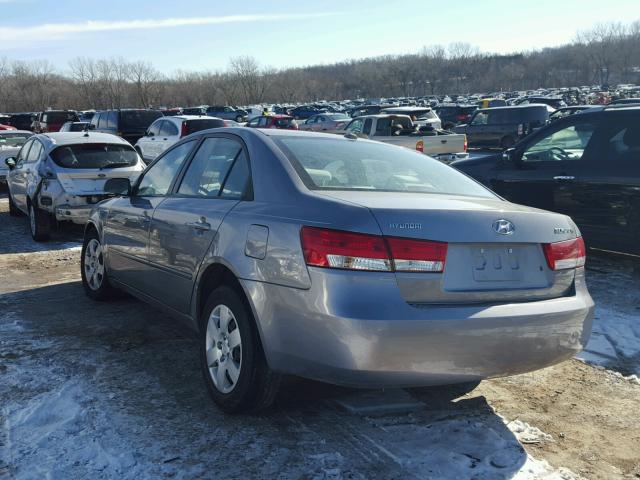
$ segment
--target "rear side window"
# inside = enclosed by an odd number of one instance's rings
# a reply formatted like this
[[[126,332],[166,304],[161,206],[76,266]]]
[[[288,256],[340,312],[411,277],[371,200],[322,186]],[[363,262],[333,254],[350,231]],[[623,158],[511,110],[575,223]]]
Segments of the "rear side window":
[[[128,167],[136,165],[138,159],[137,154],[132,146],[121,144],[81,144],[77,145],[67,145],[58,147],[50,153],[50,157],[59,167],[74,169],[98,169]]]
[[[26,158],[26,162],[28,163],[32,163],[38,161],[43,151],[43,149],[42,144],[38,141],[34,141],[32,146]]]
[[[280,118],[275,120],[275,125],[278,127],[283,128],[287,128],[291,126],[293,122],[293,119],[287,118]]]
[[[115,129],[119,128],[118,127],[118,112],[116,111],[111,111],[109,112],[108,112],[106,128]]]
[[[178,134],[178,128],[170,121],[164,121],[161,125],[159,135],[162,136],[177,136]]]
[[[150,124],[158,118],[162,117],[162,113],[158,111],[146,110],[136,110],[132,111],[120,111],[121,119],[121,124],[119,128],[123,130],[130,129],[139,129],[143,130],[147,129]]]
[[[640,125],[636,119],[629,116],[621,116],[621,117],[610,119],[608,125],[608,131],[605,142],[605,151],[602,157],[602,161],[612,161],[630,163],[640,166]]]
[[[351,190],[397,192],[414,192],[447,194],[495,198],[493,193],[454,169],[424,155],[405,148],[370,141],[299,137],[273,137],[276,143],[288,158],[307,187],[311,189],[324,190]]]
[[[191,196],[214,197],[219,197],[228,174],[237,159],[244,156],[242,145],[237,141],[227,138],[207,138],[201,145],[192,160],[178,190],[179,194]]]

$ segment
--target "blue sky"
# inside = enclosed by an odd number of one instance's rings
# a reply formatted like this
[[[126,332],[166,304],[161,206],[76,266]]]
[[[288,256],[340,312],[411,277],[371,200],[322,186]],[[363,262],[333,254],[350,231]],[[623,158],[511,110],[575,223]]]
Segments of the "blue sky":
[[[48,59],[63,70],[70,59],[79,56],[98,58],[122,56],[129,60],[148,60],[165,73],[181,70],[219,70],[227,67],[229,58],[240,55],[252,55],[263,65],[278,67],[327,63],[353,58],[418,51],[422,46],[462,41],[472,43],[484,51],[507,52],[552,46],[570,41],[578,28],[588,28],[601,21],[630,21],[640,18],[640,0],[616,0],[607,3],[600,0],[474,0],[447,2],[440,0],[371,0],[354,2],[331,0],[256,0],[226,1],[204,0],[0,0],[0,55],[13,59]]]

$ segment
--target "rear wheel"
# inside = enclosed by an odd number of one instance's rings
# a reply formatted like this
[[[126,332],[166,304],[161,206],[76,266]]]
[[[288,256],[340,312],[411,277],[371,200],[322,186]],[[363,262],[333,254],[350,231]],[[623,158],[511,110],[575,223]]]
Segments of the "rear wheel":
[[[13,201],[10,191],[8,196],[9,202],[9,212],[10,216],[16,217],[21,215],[22,212],[19,210]]]
[[[97,231],[91,231],[86,234],[83,245],[81,255],[81,271],[82,281],[85,292],[90,298],[100,301],[107,300],[113,297],[116,292],[115,288],[110,284],[105,265],[103,250]]]
[[[244,118],[240,115],[238,115],[237,117],[236,115],[235,121],[239,123],[241,123],[243,119]]]
[[[268,407],[275,399],[281,378],[268,368],[251,312],[242,298],[235,290],[224,285],[216,289],[210,294],[200,320],[200,342],[202,371],[209,393],[217,405],[224,411],[230,413],[259,410]]]
[[[35,207],[31,202],[29,205],[29,219],[30,231],[33,239],[38,242],[49,240],[49,236],[51,227],[51,217],[47,212]]]

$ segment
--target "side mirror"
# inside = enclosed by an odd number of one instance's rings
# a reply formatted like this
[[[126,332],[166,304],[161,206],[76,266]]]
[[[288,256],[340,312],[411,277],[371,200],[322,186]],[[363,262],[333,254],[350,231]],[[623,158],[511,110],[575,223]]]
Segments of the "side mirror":
[[[14,169],[16,165],[16,161],[14,157],[10,157],[5,159],[5,163],[10,170],[12,170]]]
[[[505,163],[510,162],[514,163],[516,160],[516,156],[515,152],[516,152],[514,148],[508,148],[503,152],[502,156],[503,160]]]
[[[116,196],[130,196],[131,192],[131,184],[129,178],[109,178],[105,183],[104,189],[105,193],[110,194]]]

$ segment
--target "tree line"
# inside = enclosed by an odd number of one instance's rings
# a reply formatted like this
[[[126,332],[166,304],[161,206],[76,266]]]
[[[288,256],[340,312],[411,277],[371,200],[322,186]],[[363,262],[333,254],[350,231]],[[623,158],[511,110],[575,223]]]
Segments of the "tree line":
[[[621,83],[640,83],[640,20],[630,23],[603,23],[577,33],[573,41],[566,45],[505,55],[484,53],[468,43],[456,43],[424,47],[416,53],[350,60],[329,65],[277,69],[260,65],[257,59],[247,56],[232,58],[226,70],[193,72],[179,70],[169,75],[162,74],[150,62],[130,61],[120,57],[106,59],[74,58],[63,73],[47,60],[29,62],[0,57],[0,112],[36,111],[52,108],[71,109],[214,105],[238,105],[309,102],[324,99],[344,99],[426,95],[449,93],[469,93],[525,90],[538,88]]]

